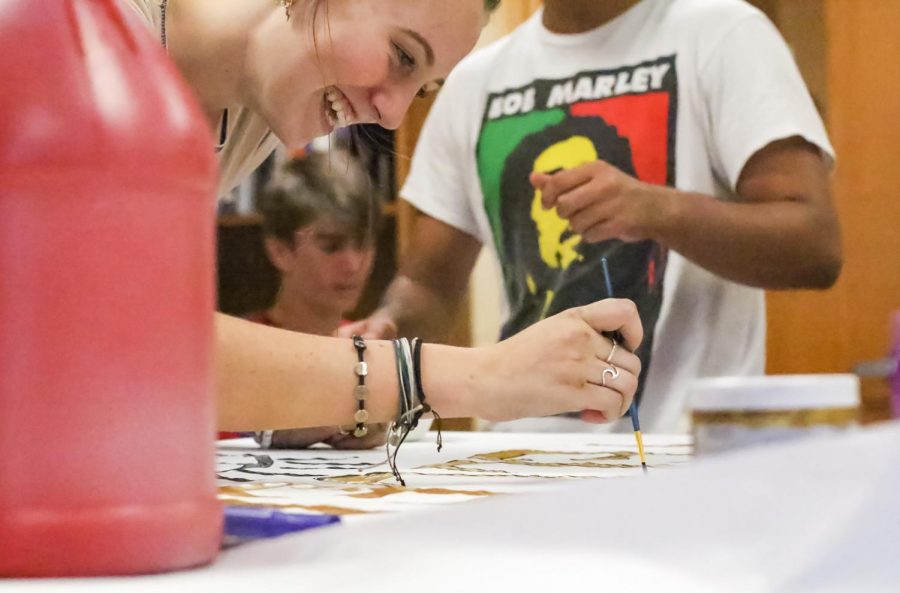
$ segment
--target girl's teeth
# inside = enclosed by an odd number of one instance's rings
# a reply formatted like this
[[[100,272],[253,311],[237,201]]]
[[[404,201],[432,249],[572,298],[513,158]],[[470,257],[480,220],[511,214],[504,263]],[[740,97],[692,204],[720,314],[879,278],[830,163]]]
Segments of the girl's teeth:
[[[325,96],[328,102],[327,116],[330,123],[339,127],[343,127],[349,124],[349,117],[345,112],[346,106],[343,100],[343,96],[335,89],[330,89],[326,91]]]

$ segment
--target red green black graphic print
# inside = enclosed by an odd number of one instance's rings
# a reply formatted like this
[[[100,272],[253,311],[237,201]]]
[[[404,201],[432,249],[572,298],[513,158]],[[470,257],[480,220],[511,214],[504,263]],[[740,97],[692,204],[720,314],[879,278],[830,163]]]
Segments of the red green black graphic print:
[[[677,78],[674,55],[652,61],[611,70],[583,72],[560,80],[539,79],[526,86],[491,94],[487,100],[477,148],[478,171],[486,210],[502,267],[511,316],[501,332],[505,338],[556,312],[608,298],[599,261],[605,256],[608,260],[616,297],[633,299],[638,306],[645,329],[645,340],[638,352],[647,370],[655,323],[659,314],[666,254],[658,244],[648,241],[629,243],[615,240],[587,244],[555,211],[541,208],[540,193],[528,182],[531,171],[553,173],[600,159],[645,182],[670,185],[675,183],[675,137],[677,106]]]

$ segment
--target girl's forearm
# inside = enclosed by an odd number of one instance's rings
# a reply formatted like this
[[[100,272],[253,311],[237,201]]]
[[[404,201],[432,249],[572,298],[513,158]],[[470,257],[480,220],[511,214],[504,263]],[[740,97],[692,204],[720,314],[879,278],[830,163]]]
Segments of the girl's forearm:
[[[218,422],[220,430],[256,430],[354,424],[353,416],[357,409],[354,389],[358,381],[354,372],[357,356],[351,340],[309,335],[265,326],[220,314],[216,318],[216,369]],[[473,350],[428,344],[422,351],[422,378],[429,403],[443,416],[477,415],[475,392],[476,380]],[[390,341],[368,339],[365,354],[368,370],[366,381],[369,391],[366,407],[371,422],[385,422],[394,418],[398,408],[398,383],[394,352]]]

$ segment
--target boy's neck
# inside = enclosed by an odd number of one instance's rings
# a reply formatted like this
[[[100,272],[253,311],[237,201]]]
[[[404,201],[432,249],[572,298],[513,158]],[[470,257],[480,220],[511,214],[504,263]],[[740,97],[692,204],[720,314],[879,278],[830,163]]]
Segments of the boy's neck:
[[[268,312],[269,318],[278,326],[285,329],[311,334],[328,336],[333,334],[340,324],[342,318],[340,314],[333,311],[315,311],[310,308],[296,304],[290,304],[284,300],[278,299]]]

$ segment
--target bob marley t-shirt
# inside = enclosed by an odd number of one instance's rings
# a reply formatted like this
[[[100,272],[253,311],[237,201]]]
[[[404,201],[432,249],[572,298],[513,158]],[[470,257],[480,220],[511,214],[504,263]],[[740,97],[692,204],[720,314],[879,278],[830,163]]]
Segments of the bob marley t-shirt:
[[[465,59],[447,79],[422,132],[402,196],[423,212],[481,240],[492,251],[500,265],[508,316],[500,337],[505,337],[559,311],[608,297],[599,261],[608,259],[615,295],[636,301],[647,336],[638,353],[643,360],[641,418],[645,432],[685,432],[688,389],[692,379],[708,376],[764,373],[765,318],[763,292],[722,279],[654,243],[586,242],[554,211],[540,208],[540,195],[527,181],[531,171],[555,172],[600,158],[639,180],[732,200],[741,170],[752,155],[775,140],[800,135],[827,153],[832,151],[823,126],[784,41],[763,14],[741,0],[644,0],[605,25],[582,34],[558,35],[543,28],[540,11],[509,36]],[[524,430],[557,429],[559,425],[550,421],[510,423]]]
[[[503,339],[552,314],[609,297],[600,262],[607,260],[614,296],[629,298],[637,303],[647,332],[638,354],[649,369],[653,332],[662,301],[662,279],[665,266],[665,251],[653,241],[627,243],[617,240],[587,244],[555,210],[541,207],[541,194],[530,185],[529,175],[533,170],[550,174],[601,159],[630,175],[656,184],[674,182],[673,149],[668,122],[674,123],[676,82],[671,57],[654,63],[613,71],[588,71],[563,79],[538,79],[527,86],[489,95],[476,149],[476,159],[483,201],[502,268],[510,315],[500,334]],[[626,81],[633,78],[643,81],[638,91]],[[644,126],[649,116],[662,125],[654,127]]]

